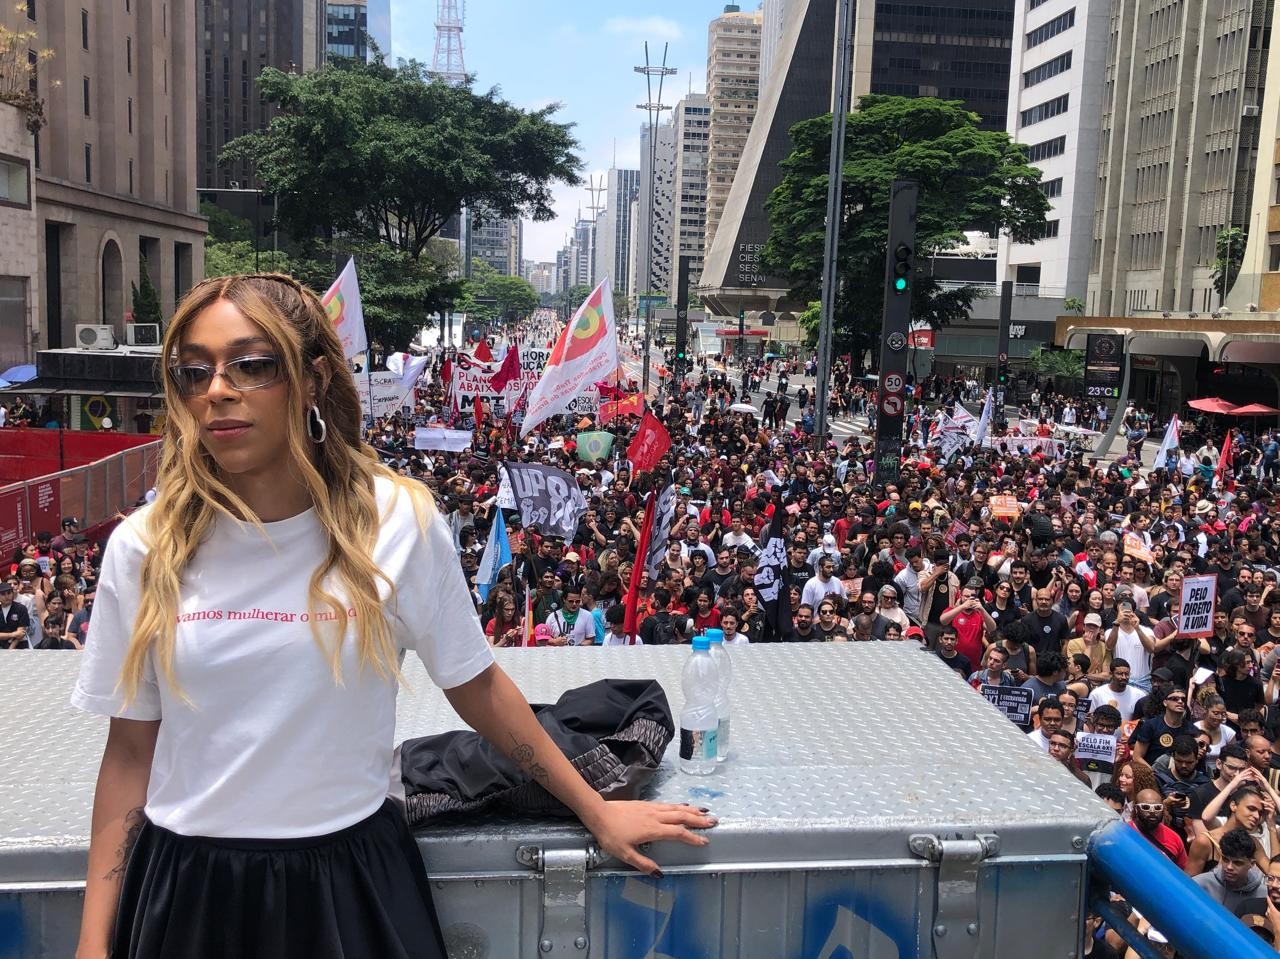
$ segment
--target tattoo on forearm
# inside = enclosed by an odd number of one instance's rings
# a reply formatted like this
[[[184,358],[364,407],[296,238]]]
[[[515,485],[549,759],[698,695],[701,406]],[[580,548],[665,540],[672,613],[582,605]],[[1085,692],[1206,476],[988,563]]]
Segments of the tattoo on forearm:
[[[521,743],[513,733],[510,736],[514,745],[511,754],[511,758],[523,767],[526,773],[541,785],[545,786],[549,780],[549,773],[543,765],[536,761],[533,747],[525,743]]]
[[[118,853],[118,863],[103,877],[109,881],[116,881],[123,877],[134,847],[145,822],[143,807],[137,807],[126,814],[124,818],[125,828],[125,835]]]

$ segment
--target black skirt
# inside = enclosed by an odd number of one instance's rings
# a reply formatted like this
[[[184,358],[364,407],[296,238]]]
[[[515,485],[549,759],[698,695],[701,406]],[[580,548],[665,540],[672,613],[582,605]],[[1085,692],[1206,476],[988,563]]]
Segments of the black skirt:
[[[444,959],[446,954],[422,858],[400,810],[388,800],[374,815],[344,830],[320,837],[285,840],[186,837],[145,821],[133,850],[123,879],[111,959],[378,959]]]

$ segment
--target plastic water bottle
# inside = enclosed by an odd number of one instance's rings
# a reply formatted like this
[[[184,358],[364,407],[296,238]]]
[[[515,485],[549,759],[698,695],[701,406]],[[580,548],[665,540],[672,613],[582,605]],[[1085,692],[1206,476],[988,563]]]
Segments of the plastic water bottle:
[[[705,634],[693,637],[691,654],[685,665],[682,676],[684,703],[680,715],[680,767],[685,772],[697,775],[708,775],[715,770],[717,763],[717,743],[718,721],[716,706],[719,684],[717,668],[710,652],[710,642]]]
[[[712,658],[717,667],[718,687],[716,706],[718,723],[717,732],[717,762],[724,762],[728,756],[730,745],[730,721],[731,717],[730,696],[730,687],[732,679],[732,667],[731,658],[725,644],[723,631],[718,628],[710,628],[707,632]]]

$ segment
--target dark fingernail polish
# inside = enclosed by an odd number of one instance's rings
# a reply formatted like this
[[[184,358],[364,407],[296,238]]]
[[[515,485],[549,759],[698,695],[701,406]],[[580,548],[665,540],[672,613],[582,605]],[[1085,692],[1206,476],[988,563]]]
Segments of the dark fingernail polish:
[[[659,879],[664,879],[665,876],[661,869],[656,869],[652,875]]]
[[[709,807],[699,807],[699,811],[705,814],[709,812]]]

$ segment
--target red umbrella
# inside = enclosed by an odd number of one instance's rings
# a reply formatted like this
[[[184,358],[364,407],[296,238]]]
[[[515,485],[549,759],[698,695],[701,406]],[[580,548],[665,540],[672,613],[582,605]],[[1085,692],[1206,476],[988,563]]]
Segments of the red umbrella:
[[[1188,401],[1187,405],[1193,409],[1204,412],[1216,414],[1227,414],[1235,412],[1236,406],[1220,398],[1202,398]]]
[[[1231,415],[1242,416],[1268,416],[1280,414],[1280,410],[1260,403],[1255,403],[1239,407],[1231,411]]]

